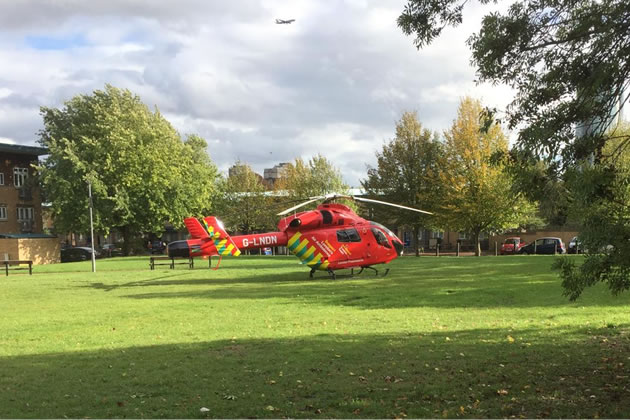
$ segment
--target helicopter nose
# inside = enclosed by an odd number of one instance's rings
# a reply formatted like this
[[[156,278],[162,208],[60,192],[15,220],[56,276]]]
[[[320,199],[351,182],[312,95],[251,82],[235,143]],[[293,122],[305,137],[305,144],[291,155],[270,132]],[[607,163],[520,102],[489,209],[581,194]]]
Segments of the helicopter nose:
[[[167,249],[167,253],[169,257],[189,257],[190,253],[188,244],[186,240],[176,241],[169,243]]]
[[[403,243],[396,239],[392,239],[392,242],[395,248],[398,255],[402,257],[404,245],[402,244]]]

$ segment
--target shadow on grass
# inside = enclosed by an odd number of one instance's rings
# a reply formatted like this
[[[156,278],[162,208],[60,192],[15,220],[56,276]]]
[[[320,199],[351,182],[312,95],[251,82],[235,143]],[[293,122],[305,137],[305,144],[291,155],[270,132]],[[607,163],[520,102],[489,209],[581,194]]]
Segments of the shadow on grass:
[[[630,370],[627,361],[630,344],[625,329],[593,331],[526,330],[516,331],[478,330],[420,335],[327,335],[289,339],[241,339],[57,354],[33,355],[0,358],[0,418],[122,417],[218,418],[273,417],[343,418],[440,417],[629,417],[628,399]],[[207,414],[200,414],[200,407],[210,408]],[[132,332],[112,331],[112,336]]]
[[[565,306],[627,305],[626,299],[613,297],[601,287],[590,290],[576,303],[571,303],[563,296],[559,278],[550,268],[553,258],[537,257],[488,257],[476,259],[450,258],[403,258],[389,265],[393,271],[386,277],[376,276],[368,270],[356,277],[343,277],[333,280],[321,272],[313,279],[309,278],[307,267],[294,264],[292,259],[277,262],[261,270],[251,256],[247,264],[240,266],[229,266],[217,271],[203,269],[147,272],[144,279],[125,282],[96,282],[82,286],[107,291],[118,291],[124,297],[132,299],[281,299],[308,304],[346,306],[367,309],[409,308],[420,307],[453,308],[519,308]],[[342,274],[350,273],[346,270]]]

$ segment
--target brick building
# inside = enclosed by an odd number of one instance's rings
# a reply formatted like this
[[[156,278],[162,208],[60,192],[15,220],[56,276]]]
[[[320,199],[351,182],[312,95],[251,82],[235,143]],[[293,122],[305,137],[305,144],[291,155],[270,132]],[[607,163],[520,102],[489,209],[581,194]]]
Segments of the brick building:
[[[35,180],[33,164],[37,164],[39,156],[47,154],[46,148],[0,143],[0,259],[31,259],[37,264],[59,261],[59,243],[56,237],[44,234],[42,222],[42,198],[39,186]]]

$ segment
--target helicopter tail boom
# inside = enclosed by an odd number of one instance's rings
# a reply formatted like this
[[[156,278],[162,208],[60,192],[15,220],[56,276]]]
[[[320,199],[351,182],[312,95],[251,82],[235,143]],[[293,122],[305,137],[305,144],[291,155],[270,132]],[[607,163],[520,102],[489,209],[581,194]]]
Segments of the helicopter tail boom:
[[[287,233],[283,232],[270,232],[266,233],[235,236],[231,238],[239,249],[255,249],[269,247],[286,246],[288,241]]]

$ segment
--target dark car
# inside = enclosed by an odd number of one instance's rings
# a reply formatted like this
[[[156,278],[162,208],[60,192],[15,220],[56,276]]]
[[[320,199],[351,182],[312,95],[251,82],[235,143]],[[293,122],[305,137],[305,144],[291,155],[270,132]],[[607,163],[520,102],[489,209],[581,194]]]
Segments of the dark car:
[[[544,238],[539,238],[529,244],[525,246],[520,249],[519,254],[565,254],[566,250],[565,246],[561,239],[557,237],[542,237]]]
[[[86,261],[91,259],[91,254],[92,250],[88,247],[72,247],[70,248],[66,248],[61,250],[61,262]],[[101,254],[95,250],[95,258],[100,258]]]
[[[167,246],[165,242],[160,240],[156,240],[149,242],[149,250],[150,254],[163,254],[166,249],[166,245]]]
[[[112,257],[117,256],[121,256],[124,254],[123,253],[122,249],[114,244],[105,244],[102,246],[102,250],[101,252],[103,256]]]
[[[516,254],[525,244],[520,237],[507,237],[501,246],[500,253],[501,255],[512,254]]]

